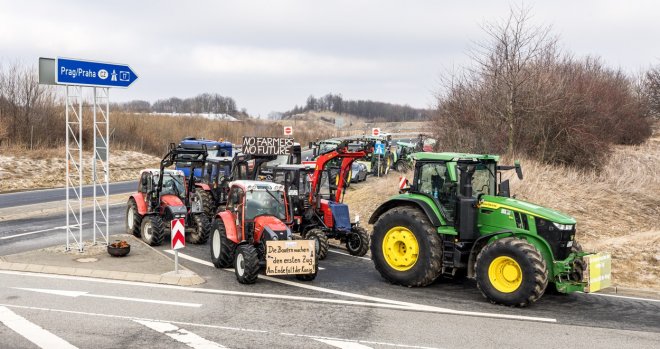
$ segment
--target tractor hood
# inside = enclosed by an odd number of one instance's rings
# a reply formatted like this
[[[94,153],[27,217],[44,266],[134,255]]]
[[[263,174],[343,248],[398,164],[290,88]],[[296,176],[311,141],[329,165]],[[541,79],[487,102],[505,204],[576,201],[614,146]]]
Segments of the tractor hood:
[[[286,230],[287,226],[283,222],[277,218],[272,216],[259,216],[255,218],[255,230],[261,230],[267,227],[274,231],[279,231]]]
[[[502,208],[516,211],[541,218],[560,224],[576,224],[575,219],[567,215],[557,211],[521,200],[511,198],[487,195],[484,195],[480,197],[479,207],[483,208],[498,209]]]
[[[184,206],[184,204],[180,197],[177,196],[172,194],[166,194],[161,196],[161,206],[165,207],[166,206]]]

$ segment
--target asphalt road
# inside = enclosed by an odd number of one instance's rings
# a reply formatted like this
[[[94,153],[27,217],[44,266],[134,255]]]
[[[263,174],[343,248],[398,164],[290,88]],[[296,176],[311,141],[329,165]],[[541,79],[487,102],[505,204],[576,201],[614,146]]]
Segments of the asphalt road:
[[[66,199],[66,188],[54,188],[52,189],[48,189],[0,194],[0,209],[10,207],[64,200]],[[109,186],[110,195],[116,194],[127,193],[136,190],[137,186],[136,181],[128,181],[124,182],[118,182],[110,183]],[[93,193],[93,186],[89,185],[83,187],[83,195],[85,198],[92,197]],[[75,195],[73,189],[70,189],[70,196]]]
[[[207,283],[195,288],[185,288],[82,279],[60,276],[47,277],[37,274],[0,273],[0,346],[13,348],[34,347],[28,338],[36,332],[25,334],[8,327],[9,320],[32,323],[76,347],[141,347],[186,347],[180,340],[191,340],[198,345],[209,342],[231,348],[273,347],[278,348],[352,348],[429,347],[444,348],[483,347],[542,348],[573,346],[607,348],[657,348],[660,344],[660,302],[593,294],[546,295],[531,307],[522,309],[492,305],[482,297],[472,281],[443,279],[426,288],[408,288],[390,285],[379,276],[369,259],[350,256],[340,249],[334,249],[320,265],[322,269],[314,282],[302,283],[291,277],[261,277],[255,285],[239,285],[232,271],[216,269],[210,263],[208,243],[204,245],[188,245],[180,254],[181,263],[206,279]],[[53,229],[64,225],[64,216],[0,222],[0,256],[65,242],[64,229]],[[124,208],[123,204],[111,208],[112,233],[123,232]],[[196,303],[199,307],[163,305],[132,300],[97,298],[107,296]],[[88,292],[94,296],[71,297],[32,291],[25,288]],[[168,246],[160,246],[159,250],[168,253]],[[86,226],[85,235],[91,234],[91,229]]]

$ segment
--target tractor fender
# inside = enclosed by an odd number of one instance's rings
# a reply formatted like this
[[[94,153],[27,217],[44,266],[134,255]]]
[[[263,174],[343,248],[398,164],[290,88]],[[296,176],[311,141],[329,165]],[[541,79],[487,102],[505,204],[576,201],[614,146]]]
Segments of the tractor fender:
[[[553,269],[554,259],[549,244],[538,236],[533,234],[520,232],[515,232],[508,230],[504,230],[481,236],[477,239],[472,246],[468,261],[467,274],[469,278],[475,278],[475,264],[477,256],[485,246],[496,240],[507,237],[514,237],[524,239],[534,246],[541,254],[545,260],[548,273],[548,277],[551,281],[556,274]]]
[[[138,213],[143,216],[147,213],[148,209],[145,201],[144,194],[140,192],[138,192],[130,195],[129,200],[132,199],[135,201],[138,209]]]
[[[210,191],[211,189],[209,185],[205,183],[195,183],[195,187],[198,188],[202,189],[204,191]]]
[[[398,206],[410,206],[418,208],[422,210],[429,219],[432,224],[436,227],[443,225],[437,214],[434,211],[429,204],[419,199],[415,198],[401,197],[397,197],[399,198],[389,200],[387,201],[377,208],[371,216],[368,222],[370,224],[374,224],[382,214],[391,209]]]
[[[222,211],[217,213],[216,219],[221,219],[224,223],[226,234],[228,239],[235,243],[240,243],[243,239],[238,236],[236,224],[233,215],[230,211]]]

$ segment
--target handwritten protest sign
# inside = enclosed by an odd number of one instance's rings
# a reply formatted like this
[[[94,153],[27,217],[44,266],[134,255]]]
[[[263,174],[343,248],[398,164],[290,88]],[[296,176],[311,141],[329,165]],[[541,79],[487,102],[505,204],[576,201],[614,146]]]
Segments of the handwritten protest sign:
[[[314,273],[316,260],[315,255],[315,243],[311,240],[279,240],[277,241],[267,241],[266,246],[266,275],[310,274]]]
[[[242,150],[243,154],[258,155],[288,155],[292,146],[294,145],[294,139],[290,138],[264,137],[243,137]]]

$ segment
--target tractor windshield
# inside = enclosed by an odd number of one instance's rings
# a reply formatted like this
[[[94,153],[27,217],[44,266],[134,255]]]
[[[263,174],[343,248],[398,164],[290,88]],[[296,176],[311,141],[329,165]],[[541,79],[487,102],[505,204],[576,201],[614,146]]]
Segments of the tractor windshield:
[[[479,194],[490,195],[495,195],[496,186],[495,171],[495,163],[480,163],[476,168],[475,172],[473,176],[472,184],[473,192],[473,196],[478,196]],[[460,168],[459,171],[459,177],[460,175]]]
[[[245,214],[245,220],[253,220],[256,216],[265,215],[273,216],[281,220],[286,220],[286,208],[284,198],[284,192],[276,191],[256,190],[247,192]]]
[[[185,194],[184,177],[165,173],[163,180],[163,184],[161,192],[162,195],[170,194],[171,195],[175,195],[181,197]],[[156,184],[158,180],[158,176],[154,176],[154,181]]]

